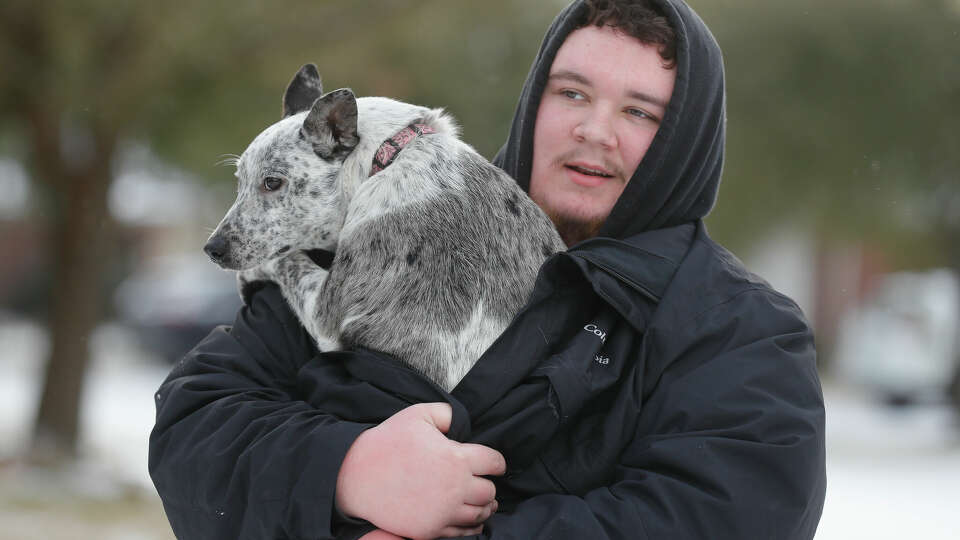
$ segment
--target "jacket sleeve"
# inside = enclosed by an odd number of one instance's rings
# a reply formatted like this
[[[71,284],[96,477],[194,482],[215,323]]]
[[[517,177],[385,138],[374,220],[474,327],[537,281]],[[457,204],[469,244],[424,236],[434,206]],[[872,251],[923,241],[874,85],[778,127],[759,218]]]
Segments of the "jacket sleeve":
[[[299,368],[316,355],[312,342],[284,301],[276,286],[268,285],[251,296],[250,303],[240,311],[232,327],[218,327],[174,368],[155,396],[158,416],[150,438],[149,470],[176,536],[182,539],[330,538],[334,510],[334,492],[340,464],[353,441],[369,425],[342,421],[294,398]]]
[[[510,514],[498,513],[487,522],[482,538],[615,538],[674,539],[731,538],[812,539],[823,507],[825,491],[824,408],[815,366],[814,336],[791,301],[768,291],[749,291],[688,321],[678,331],[682,337],[647,336],[660,343],[675,343],[656,350],[660,358],[647,358],[644,373],[644,397],[634,437],[622,453],[608,485],[577,495],[541,495],[525,500]]]

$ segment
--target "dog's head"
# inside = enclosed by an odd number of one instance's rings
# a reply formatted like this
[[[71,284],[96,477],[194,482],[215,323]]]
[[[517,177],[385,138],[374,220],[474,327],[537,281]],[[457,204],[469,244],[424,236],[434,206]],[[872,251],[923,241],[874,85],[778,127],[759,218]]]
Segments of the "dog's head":
[[[332,249],[336,244],[347,206],[340,176],[343,163],[359,142],[356,98],[350,90],[343,89],[324,94],[317,68],[311,64],[301,68],[288,86],[283,99],[283,119],[260,133],[243,153],[237,162],[238,194],[236,200],[205,245],[204,250],[213,261],[224,268],[239,270],[249,269],[294,249]]]

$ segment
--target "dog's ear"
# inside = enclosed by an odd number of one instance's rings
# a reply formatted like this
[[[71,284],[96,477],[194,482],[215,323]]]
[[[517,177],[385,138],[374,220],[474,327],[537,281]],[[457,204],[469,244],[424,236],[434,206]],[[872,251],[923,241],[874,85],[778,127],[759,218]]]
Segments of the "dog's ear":
[[[324,95],[315,101],[300,130],[301,136],[312,144],[315,153],[324,159],[344,159],[360,141],[357,129],[357,121],[358,115],[356,97],[350,89],[340,89]]]
[[[283,118],[305,111],[310,109],[315,100],[323,94],[321,79],[316,66],[312,64],[306,64],[296,73],[286,89],[283,99]]]

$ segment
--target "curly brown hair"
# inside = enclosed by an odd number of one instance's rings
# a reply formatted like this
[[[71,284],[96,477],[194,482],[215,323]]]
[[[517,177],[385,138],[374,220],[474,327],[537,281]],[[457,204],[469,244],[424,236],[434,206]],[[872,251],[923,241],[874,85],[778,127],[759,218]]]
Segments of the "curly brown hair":
[[[648,0],[585,0],[589,9],[579,27],[594,26],[600,27],[609,26],[646,44],[657,45],[665,68],[672,69],[676,62],[676,34],[663,11],[654,3]]]

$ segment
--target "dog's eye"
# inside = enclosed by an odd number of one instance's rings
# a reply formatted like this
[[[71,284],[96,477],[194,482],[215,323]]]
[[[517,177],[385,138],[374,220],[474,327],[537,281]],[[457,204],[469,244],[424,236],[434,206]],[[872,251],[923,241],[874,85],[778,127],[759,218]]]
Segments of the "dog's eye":
[[[266,177],[263,181],[262,186],[264,191],[274,191],[280,188],[284,183],[283,179],[275,177]]]

